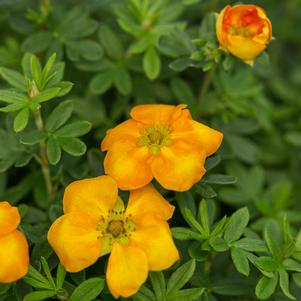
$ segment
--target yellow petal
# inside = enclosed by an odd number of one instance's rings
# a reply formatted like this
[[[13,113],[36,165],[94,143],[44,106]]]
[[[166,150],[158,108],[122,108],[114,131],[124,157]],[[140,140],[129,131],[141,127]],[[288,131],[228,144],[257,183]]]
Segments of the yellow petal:
[[[138,248],[126,245],[115,243],[113,246],[111,254],[109,258],[107,270],[106,275],[107,283],[110,291],[115,298],[117,298],[121,296],[126,298],[136,293],[140,288],[147,278],[148,272],[148,268],[147,260],[146,256],[144,252]]]
[[[173,115],[183,108],[183,105],[175,106],[171,105],[153,104],[148,104],[146,105],[140,105],[136,106],[132,109],[130,114],[133,119],[140,122],[145,124],[152,125],[160,124],[167,125],[171,122],[174,117]],[[186,107],[185,104],[184,107]]]
[[[127,217],[131,213],[133,220],[142,216],[147,213],[152,213],[161,218],[162,219],[167,220],[171,218],[175,208],[169,202],[165,200],[152,184],[149,184],[139,189],[130,191],[130,195],[126,212]]]
[[[18,226],[20,222],[20,216],[17,207],[12,207],[9,203],[5,201],[6,202],[0,202],[0,236],[3,235],[7,234],[15,230]]]
[[[163,187],[169,190],[180,191],[184,191],[188,190],[197,182],[201,179],[205,172],[204,164],[206,155],[204,150],[202,151],[199,147],[180,141],[175,141],[168,147],[162,147],[160,154],[153,158],[151,165],[152,171],[155,178]]]
[[[100,255],[101,249],[101,242],[99,238],[99,233],[96,229],[96,225],[90,217],[84,213],[78,212],[72,212],[58,218],[51,226],[48,233],[48,240],[51,246],[68,272],[78,272],[90,266],[96,262]]]
[[[101,176],[92,178],[76,181],[67,186],[65,190],[63,202],[64,204],[64,213],[75,212],[84,212],[87,214],[96,222],[100,219],[101,216],[106,216],[108,211],[114,207],[116,200],[117,202],[118,192],[117,183],[111,177],[107,176]]]
[[[8,283],[13,282],[25,276],[27,273],[29,265],[29,250],[27,242],[23,234],[19,230],[15,230],[6,235],[0,236],[0,272],[0,283]]]
[[[231,36],[232,35],[228,35],[227,38],[227,49],[229,52],[245,61],[251,61],[262,52],[263,52],[266,47],[266,44],[260,43],[257,42],[251,39],[248,39],[244,37],[235,35]]]
[[[121,140],[126,140],[137,141],[137,140],[140,136],[140,130],[139,123],[132,119],[130,119],[113,128],[108,130],[105,137],[102,142],[101,146],[101,150],[104,151],[108,150],[111,146],[112,144]]]
[[[138,247],[142,249],[145,253],[147,257],[149,270],[158,271],[169,268],[172,265],[179,259],[179,253],[173,241],[170,229],[167,222],[159,219],[155,216],[151,214],[146,214],[139,221],[136,225],[136,230],[131,233],[130,244]]]
[[[117,183],[119,188],[124,190],[135,189],[139,188],[149,183],[153,178],[148,162],[149,157],[151,156],[149,151],[147,147],[139,147],[134,143],[130,141],[121,141],[113,144],[107,153],[104,161],[104,165],[105,173],[111,176],[115,179]]]

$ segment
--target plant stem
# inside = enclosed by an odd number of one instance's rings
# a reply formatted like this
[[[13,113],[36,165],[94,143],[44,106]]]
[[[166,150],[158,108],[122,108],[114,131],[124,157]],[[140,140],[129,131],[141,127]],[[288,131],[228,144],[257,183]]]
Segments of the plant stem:
[[[209,88],[214,74],[215,68],[216,67],[213,67],[206,73],[204,78],[203,83],[200,90],[198,100],[199,104],[201,103],[204,97],[207,93]]]
[[[40,142],[40,162],[42,169],[43,176],[45,181],[47,192],[49,197],[52,198],[55,192],[54,189],[51,179],[49,164],[46,151],[46,145],[44,141]],[[38,130],[38,131],[43,132],[44,130],[44,126],[43,121],[40,110],[39,110],[35,112],[34,113],[34,117],[36,126]]]

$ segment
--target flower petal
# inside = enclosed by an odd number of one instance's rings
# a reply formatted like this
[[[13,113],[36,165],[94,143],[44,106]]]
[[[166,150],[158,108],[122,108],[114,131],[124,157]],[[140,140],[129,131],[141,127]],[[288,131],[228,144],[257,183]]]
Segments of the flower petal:
[[[187,122],[191,128],[191,131],[179,133],[175,133],[174,136],[181,135],[181,139],[183,139],[187,142],[189,143],[198,144],[201,148],[205,150],[206,154],[206,156],[209,156],[216,152],[222,143],[223,135],[222,133],[207,126],[201,123],[197,122],[193,120],[188,120]]]
[[[93,178],[85,179],[76,181],[67,186],[65,190],[63,202],[64,204],[64,212],[67,213],[76,211],[79,212],[84,212],[87,214],[96,222],[99,220],[102,215],[107,215],[108,210],[113,208],[117,200],[118,194],[118,190],[117,183],[111,177],[107,176],[100,176]]]
[[[137,141],[140,135],[140,130],[139,123],[132,119],[130,119],[126,121],[107,131],[106,135],[101,144],[101,150],[103,151],[107,151],[112,145],[112,144],[121,140],[126,140]]]
[[[24,235],[18,230],[15,230],[6,235],[0,236],[0,263],[1,261],[0,270],[0,283],[8,283],[13,282],[24,277],[27,273],[29,265],[29,251],[28,244]]]
[[[133,119],[142,123],[150,125],[154,125],[159,124],[168,125],[174,118],[178,117],[179,110],[181,111],[182,109],[186,107],[186,105],[181,105],[175,106],[171,105],[153,104],[148,104],[144,105],[140,105],[136,106],[132,109],[130,114]]]
[[[96,225],[92,219],[87,214],[79,212],[72,212],[58,218],[51,226],[48,233],[48,240],[53,249],[68,272],[77,272],[94,264],[100,256],[101,248],[101,242],[99,238],[99,233],[96,229]]]
[[[107,283],[110,291],[115,298],[121,296],[126,298],[136,293],[140,288],[147,278],[148,272],[147,264],[147,260],[146,256],[144,252],[138,248],[127,245],[123,245],[116,242],[113,246],[111,254],[109,258],[107,270],[106,275]]]
[[[0,236],[3,235],[7,234],[13,231],[17,228],[20,223],[20,217],[19,212],[17,208],[10,205],[8,202],[4,201],[5,202],[0,202]]]
[[[143,215],[147,213],[152,213],[161,218],[162,219],[167,220],[171,218],[173,214],[175,207],[171,205],[168,201],[165,200],[162,196],[155,188],[151,183],[139,189],[130,191],[130,194],[126,214],[127,215],[131,214],[133,219],[138,218]]]
[[[206,155],[204,150],[197,148],[192,145],[179,140],[180,141],[174,141],[170,147],[162,147],[160,154],[153,158],[151,165],[152,172],[156,180],[165,188],[169,190],[180,191],[185,191],[190,189],[194,184],[200,180],[205,173],[204,163]]]
[[[171,233],[169,226],[167,222],[162,220],[151,214],[145,214],[139,221],[136,225],[136,230],[131,233],[130,244],[131,245],[141,248],[145,253],[147,257],[149,270],[154,271],[158,271],[169,268],[171,266],[180,258],[179,253],[173,241]]]
[[[104,161],[104,165],[105,173],[111,176],[115,179],[117,183],[119,188],[124,190],[135,189],[139,188],[147,184],[151,181],[153,177],[148,163],[148,159],[151,155],[147,147],[139,147],[134,143],[130,141],[121,141],[113,144],[107,153]]]

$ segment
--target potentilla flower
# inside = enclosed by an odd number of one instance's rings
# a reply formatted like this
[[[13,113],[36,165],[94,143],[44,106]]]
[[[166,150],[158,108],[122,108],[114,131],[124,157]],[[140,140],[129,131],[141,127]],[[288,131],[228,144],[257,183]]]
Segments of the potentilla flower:
[[[272,38],[272,25],[264,10],[258,6],[252,5],[236,5],[232,7],[228,4],[220,13],[217,18],[216,29],[217,37],[219,41],[221,48],[244,60],[247,63],[252,64],[255,57],[259,55],[266,47]]]
[[[224,136],[219,132],[193,120],[188,109],[183,105],[174,106],[170,105],[151,105],[140,105],[133,108],[130,114],[132,118],[109,130],[108,131],[101,145],[102,151],[107,151],[104,163],[105,173],[111,176],[117,181],[119,188],[127,190],[139,188],[149,183],[154,178],[166,189],[178,191],[185,191],[191,188],[191,186],[200,180],[205,173],[204,163],[206,158],[214,153],[219,147]]]
[[[0,202],[0,271],[0,283],[10,283],[15,281],[23,277],[27,274],[29,265],[29,249],[27,241],[25,237],[17,228],[20,223],[20,216],[17,208],[12,206],[7,202]]]
[[[136,293],[147,278],[148,271],[158,271],[168,268],[179,259],[179,254],[174,244],[167,220],[171,218],[174,208],[156,190],[151,184],[137,190],[130,191],[127,209],[118,194],[118,188],[115,180],[108,176],[100,176],[95,178],[81,180],[71,183],[65,190],[63,202],[64,214],[53,223],[48,233],[49,242],[68,272],[78,272],[94,264],[100,256],[110,253],[106,274],[107,283],[111,293],[115,298],[121,297],[128,297]]]

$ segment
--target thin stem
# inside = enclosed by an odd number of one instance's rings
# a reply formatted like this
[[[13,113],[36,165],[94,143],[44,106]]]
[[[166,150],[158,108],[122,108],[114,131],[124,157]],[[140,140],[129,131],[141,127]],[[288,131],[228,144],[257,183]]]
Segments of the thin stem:
[[[44,141],[43,141],[41,142],[40,143],[40,162],[42,169],[43,176],[45,181],[47,192],[49,196],[50,197],[54,197],[53,196],[55,192],[53,184],[52,184],[50,172],[48,158],[47,159],[46,145]],[[38,130],[38,131],[43,132],[44,130],[44,126],[43,121],[40,110],[39,110],[35,112],[34,113],[34,117],[36,126]]]
[[[200,90],[198,100],[199,104],[200,104],[207,93],[209,88],[210,88],[211,82],[214,74],[215,68],[216,67],[212,67],[205,75],[203,83]]]

